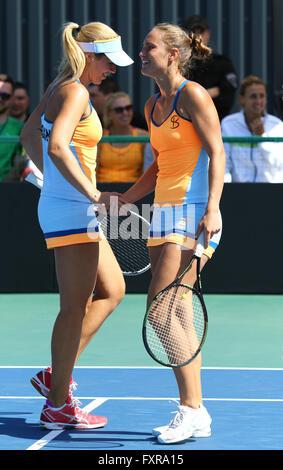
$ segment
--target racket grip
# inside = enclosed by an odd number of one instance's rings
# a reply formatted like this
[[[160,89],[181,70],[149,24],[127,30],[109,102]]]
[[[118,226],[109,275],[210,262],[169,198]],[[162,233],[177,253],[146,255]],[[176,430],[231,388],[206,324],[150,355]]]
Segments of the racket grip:
[[[204,229],[199,236],[197,240],[196,247],[194,253],[196,257],[201,258],[202,255],[204,250],[204,237],[205,239]]]
[[[29,172],[25,178],[25,182],[26,181],[34,185],[40,189],[43,187],[43,180],[39,177],[34,174],[35,173]]]

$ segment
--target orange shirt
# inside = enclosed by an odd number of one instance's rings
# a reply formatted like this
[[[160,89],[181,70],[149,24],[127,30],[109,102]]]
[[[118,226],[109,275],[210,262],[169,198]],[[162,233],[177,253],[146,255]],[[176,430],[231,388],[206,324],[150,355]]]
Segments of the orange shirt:
[[[188,81],[184,81],[179,88],[176,94],[172,110],[165,120],[159,124],[154,121],[154,114],[155,104],[161,95],[158,94],[152,109],[150,126],[151,130],[151,145],[157,150],[158,154],[157,162],[158,166],[158,171],[155,192],[155,203],[160,205],[173,204],[173,205],[203,202],[207,201],[208,195],[208,156],[203,147],[199,136],[191,121],[183,117],[178,113],[177,106],[178,97],[181,89]]]
[[[102,136],[102,126],[96,112],[90,103],[91,112],[87,117],[80,120],[74,132],[70,145],[70,149],[77,160],[82,170],[96,188],[96,168],[97,144]],[[86,202],[88,199],[71,185],[62,175],[48,155],[48,147],[49,137],[53,127],[53,123],[47,120],[44,112],[41,117],[42,129],[42,143],[44,166],[44,182],[42,194],[55,197],[62,197],[65,199],[77,200]]]
[[[132,142],[128,146],[119,148],[114,146],[109,143],[101,143],[99,147],[99,158],[97,164],[97,178],[98,182],[134,182],[141,176],[143,169],[143,162],[144,146],[142,143]],[[137,129],[133,129],[132,133],[133,137],[138,135]],[[104,135],[109,135],[109,131],[105,130]]]
[[[74,132],[72,141],[70,145],[72,150],[76,154],[78,159],[85,174],[95,187],[96,185],[96,168],[97,146],[98,142],[101,140],[102,134],[102,126],[95,110],[91,107],[92,111],[90,115],[79,122]]]

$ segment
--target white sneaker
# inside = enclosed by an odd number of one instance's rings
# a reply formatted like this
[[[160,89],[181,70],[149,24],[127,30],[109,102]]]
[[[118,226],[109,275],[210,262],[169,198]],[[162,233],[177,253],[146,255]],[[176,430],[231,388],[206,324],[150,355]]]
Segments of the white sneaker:
[[[201,404],[199,409],[195,409],[180,405],[174,419],[167,426],[163,426],[156,428],[154,428],[152,432],[157,438],[160,443],[167,444],[179,442],[183,441],[191,437],[209,437],[211,434],[211,424],[212,420],[205,407]]]

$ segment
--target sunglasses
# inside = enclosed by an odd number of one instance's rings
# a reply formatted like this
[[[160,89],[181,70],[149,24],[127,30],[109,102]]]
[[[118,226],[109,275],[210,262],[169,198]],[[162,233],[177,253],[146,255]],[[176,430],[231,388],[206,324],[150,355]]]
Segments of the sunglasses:
[[[118,114],[122,114],[125,109],[128,112],[133,110],[133,105],[131,104],[123,107],[121,106],[113,108],[113,112],[114,111]]]
[[[6,101],[10,99],[12,95],[4,92],[0,92],[0,96],[3,101]]]

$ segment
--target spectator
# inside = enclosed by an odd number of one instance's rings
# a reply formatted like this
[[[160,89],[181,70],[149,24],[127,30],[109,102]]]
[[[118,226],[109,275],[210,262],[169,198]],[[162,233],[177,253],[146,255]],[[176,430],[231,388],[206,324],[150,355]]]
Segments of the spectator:
[[[88,88],[91,102],[97,113],[99,117],[102,124],[103,124],[103,117],[105,105],[107,99],[110,94],[120,91],[118,84],[115,78],[109,76],[99,85],[91,84]],[[147,131],[147,125],[144,116],[140,113],[134,110],[132,125],[143,129]]]
[[[253,143],[226,143],[224,145],[226,153],[226,167],[225,182],[258,182],[283,183],[283,144],[271,142]],[[249,137],[253,136],[272,137],[283,137],[283,122],[275,116],[266,113],[266,103],[267,99],[266,84],[259,78],[255,76],[248,76],[242,82],[240,86],[239,103],[242,109],[240,112],[232,114],[224,118],[221,123],[223,137]]]
[[[18,82],[15,83],[14,93],[11,100],[9,115],[21,121],[26,122],[29,116],[29,112],[28,112],[30,100],[27,88],[24,83]]]
[[[15,82],[14,93],[11,99],[9,114],[14,118],[19,120],[25,123],[29,117],[29,109],[30,99],[29,95],[28,90],[25,84],[21,82]],[[26,166],[23,165],[25,169],[21,176],[22,180],[26,176],[27,172],[31,171],[42,178],[42,173],[38,170],[34,164],[29,158],[28,156],[23,154],[22,159],[24,161],[26,161]]]
[[[26,165],[26,157],[23,153],[23,148],[19,142],[12,143],[10,142],[0,143],[0,182],[20,181],[21,175]],[[9,115],[11,100],[14,90],[14,82],[12,78],[6,74],[0,74],[0,137],[9,136],[19,136],[24,125],[24,123],[10,116]]]
[[[237,76],[233,65],[230,59],[213,51],[206,61],[200,61],[196,59],[190,69],[188,78],[200,84],[207,89],[215,104],[220,120],[230,113],[234,103],[236,89],[238,85],[237,80]],[[206,19],[198,15],[193,15],[183,22],[183,26],[186,31],[201,34],[204,44],[208,44],[210,40],[210,29]]]
[[[136,142],[126,143],[117,143],[101,143],[98,148],[97,179],[100,182],[133,182],[137,180],[143,172],[143,164],[145,144]],[[104,136],[115,135],[144,136],[149,134],[143,129],[132,127],[133,111],[133,104],[129,96],[123,92],[118,92],[109,96],[106,102],[103,123],[104,121]]]
[[[95,109],[102,124],[103,122],[103,118],[104,110],[107,98],[111,94],[119,91],[119,87],[115,78],[110,76],[103,80],[100,85],[90,84],[88,88],[90,98],[92,105]]]

